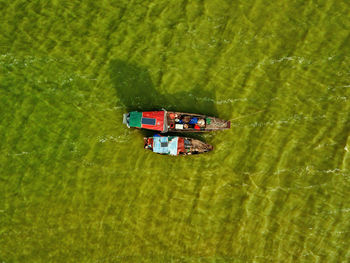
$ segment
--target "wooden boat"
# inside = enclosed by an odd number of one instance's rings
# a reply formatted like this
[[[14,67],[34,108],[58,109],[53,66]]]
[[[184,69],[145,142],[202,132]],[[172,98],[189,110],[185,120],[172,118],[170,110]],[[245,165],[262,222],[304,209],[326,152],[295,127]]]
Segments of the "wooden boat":
[[[230,129],[230,121],[226,121],[215,117],[210,117],[205,115],[199,114],[188,113],[180,112],[175,112],[163,110],[160,111],[149,111],[141,112],[135,111],[127,113],[123,115],[123,123],[130,127],[147,129],[162,132],[160,133],[173,132],[203,132]]]
[[[152,151],[159,154],[168,155],[175,155],[173,156],[182,155],[190,155],[204,153],[213,150],[213,146],[212,146],[201,141],[196,139],[182,137],[174,136],[164,136],[156,135],[152,137],[144,137],[144,148]]]

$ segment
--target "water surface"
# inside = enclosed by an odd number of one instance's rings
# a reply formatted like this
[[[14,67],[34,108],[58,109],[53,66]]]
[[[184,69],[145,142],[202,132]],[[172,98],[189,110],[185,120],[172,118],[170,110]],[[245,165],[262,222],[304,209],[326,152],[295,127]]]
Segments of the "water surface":
[[[349,244],[350,236],[350,138],[350,72],[349,3],[345,1],[213,1],[26,1],[16,0],[0,2],[0,259],[4,262],[346,262],[350,260]],[[143,150],[143,136],[148,133],[125,128],[122,124],[122,113],[131,110],[162,109],[204,113],[231,120],[232,128],[228,131],[199,135],[202,139],[215,146],[215,151],[205,155],[180,158],[158,155]]]

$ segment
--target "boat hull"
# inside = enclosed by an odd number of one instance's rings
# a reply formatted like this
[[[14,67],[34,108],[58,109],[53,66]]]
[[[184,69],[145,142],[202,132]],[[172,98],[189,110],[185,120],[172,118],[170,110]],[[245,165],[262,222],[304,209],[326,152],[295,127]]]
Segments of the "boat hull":
[[[226,121],[221,119],[200,114],[189,113],[181,112],[177,112],[162,110],[163,111],[133,112],[127,113],[123,115],[123,123],[129,127],[152,130],[163,133],[170,132],[206,132],[230,129],[231,125],[230,121]]]
[[[172,155],[176,156],[185,155],[192,155],[210,152],[213,150],[213,146],[205,143],[199,140],[185,137],[173,136],[161,136],[157,135],[152,137],[144,137],[144,148],[158,154],[165,155]]]

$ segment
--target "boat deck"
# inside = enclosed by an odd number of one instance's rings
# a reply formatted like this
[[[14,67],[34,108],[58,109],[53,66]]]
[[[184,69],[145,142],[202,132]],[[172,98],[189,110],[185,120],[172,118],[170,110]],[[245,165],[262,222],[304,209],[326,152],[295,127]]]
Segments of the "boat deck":
[[[205,115],[187,113],[175,112],[167,112],[166,118],[167,118],[168,131],[185,132],[201,132],[228,129],[230,128],[230,121],[225,121],[218,118],[205,116]],[[182,120],[186,117],[193,118],[197,118],[198,120],[202,120],[202,124],[201,126],[197,126],[197,129],[192,125],[187,122],[184,122],[180,124],[177,120]],[[184,124],[187,124],[188,128],[184,128],[187,126]]]

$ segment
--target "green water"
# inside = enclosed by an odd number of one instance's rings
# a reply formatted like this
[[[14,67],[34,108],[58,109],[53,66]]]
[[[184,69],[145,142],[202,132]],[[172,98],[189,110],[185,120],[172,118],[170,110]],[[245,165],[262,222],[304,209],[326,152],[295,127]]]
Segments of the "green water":
[[[350,138],[350,4],[347,0],[311,1],[225,1],[219,0],[193,1],[105,1],[38,1],[4,0],[0,5],[0,262],[11,262],[350,262]],[[131,110],[162,109],[205,113],[232,121],[231,130],[195,136],[213,145],[214,151],[205,155],[182,157],[161,156],[143,150],[143,136],[150,133],[129,129],[122,125],[122,113]]]

